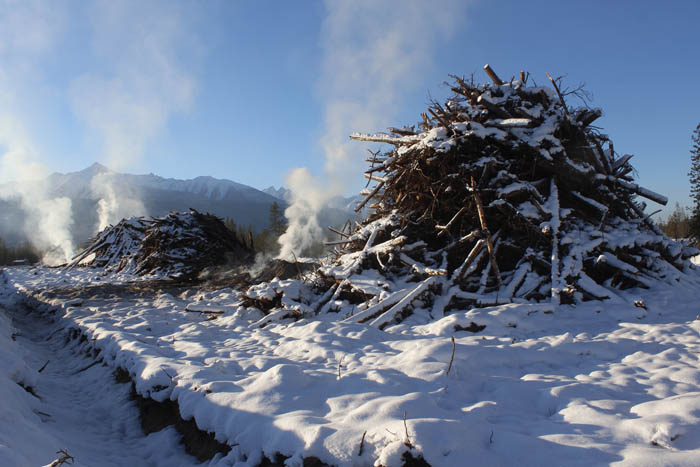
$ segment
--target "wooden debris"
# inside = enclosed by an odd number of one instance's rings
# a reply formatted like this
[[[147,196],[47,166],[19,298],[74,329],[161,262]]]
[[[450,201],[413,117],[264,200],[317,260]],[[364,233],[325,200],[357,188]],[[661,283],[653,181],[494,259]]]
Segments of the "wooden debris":
[[[382,328],[414,314],[437,319],[456,308],[535,303],[553,314],[560,304],[575,304],[589,300],[624,301],[618,291],[630,287],[648,287],[658,282],[675,283],[676,278],[693,268],[688,259],[700,251],[670,240],[650,220],[638,200],[640,196],[665,205],[666,197],[633,183],[630,156],[617,157],[610,139],[590,124],[602,115],[600,109],[568,107],[559,81],[547,75],[553,87],[527,86],[528,74],[521,72],[519,81],[503,82],[487,64],[484,68],[493,83],[480,85],[456,76],[450,86],[454,94],[441,104],[433,103],[415,127],[390,128],[391,134],[354,134],[351,139],[392,144],[383,154],[372,153],[366,173],[369,182],[358,211],[369,204],[372,212],[362,223],[340,230],[334,260],[318,269],[314,277],[324,304],[315,308],[329,311],[331,302],[347,300],[344,305],[331,305],[343,311],[342,321],[364,323]],[[290,316],[289,310],[274,310],[261,323]],[[285,296],[287,307],[295,300]]]
[[[235,234],[226,227],[221,219],[211,214],[204,214],[192,209],[185,213],[172,212],[165,217],[149,218],[138,217],[120,221],[117,225],[108,227],[97,235],[88,247],[74,258],[66,267],[70,269],[80,266],[104,267],[106,271],[130,273],[140,275],[155,274],[163,276],[184,278],[196,275],[205,268],[225,263],[236,264],[244,264],[253,259],[253,253]]]

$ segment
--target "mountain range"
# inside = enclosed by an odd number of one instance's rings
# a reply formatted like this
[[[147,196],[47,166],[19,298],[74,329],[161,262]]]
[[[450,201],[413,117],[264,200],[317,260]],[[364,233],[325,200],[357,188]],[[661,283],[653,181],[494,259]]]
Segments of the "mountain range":
[[[119,218],[136,215],[163,216],[173,210],[182,211],[193,208],[201,212],[208,212],[223,218],[232,218],[237,224],[259,231],[268,226],[270,205],[277,203],[284,209],[291,201],[291,191],[283,187],[261,190],[230,180],[204,176],[186,180],[162,177],[154,174],[136,175],[116,172],[96,162],[82,171],[67,173],[54,173],[42,180],[22,183],[40,184],[50,198],[66,197],[71,200],[73,221],[71,232],[76,243],[84,242],[96,234],[98,223],[98,201],[105,196],[105,191],[108,187],[113,190],[114,197],[120,204]],[[27,236],[23,233],[24,215],[17,199],[10,198],[0,199],[0,236],[11,245]],[[320,216],[322,224],[335,225],[344,223],[346,219],[356,217],[353,209],[356,198],[337,197],[331,200]],[[0,185],[0,193],[12,192],[16,182]]]

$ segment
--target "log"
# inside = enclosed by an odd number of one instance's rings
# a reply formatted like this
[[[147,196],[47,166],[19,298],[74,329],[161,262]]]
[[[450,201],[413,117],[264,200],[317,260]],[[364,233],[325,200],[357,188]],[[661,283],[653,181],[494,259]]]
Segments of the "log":
[[[185,309],[185,311],[190,312],[196,312],[210,314],[219,315],[224,314],[226,310],[225,307],[219,306],[191,304],[188,304]]]
[[[491,68],[489,64],[485,64],[483,68],[486,73],[496,85],[500,86],[504,84],[502,80],[498,77],[494,70]]]
[[[621,179],[611,175],[595,174],[595,179],[602,181],[607,181],[623,187],[631,191],[640,196],[665,206],[668,202],[668,198],[638,185]]]
[[[576,118],[579,123],[584,127],[586,127],[602,116],[602,109],[590,109],[582,112],[578,114]]]
[[[395,317],[399,313],[409,306],[418,296],[427,290],[429,286],[435,282],[436,278],[435,276],[431,276],[420,283],[407,294],[402,297],[400,301],[371,322],[370,325],[374,327],[382,327],[390,323]]]
[[[389,135],[371,134],[354,133],[349,136],[350,139],[360,141],[384,143],[395,145],[409,144],[413,144],[420,141],[421,137],[418,135],[414,136],[410,136],[394,137]]]

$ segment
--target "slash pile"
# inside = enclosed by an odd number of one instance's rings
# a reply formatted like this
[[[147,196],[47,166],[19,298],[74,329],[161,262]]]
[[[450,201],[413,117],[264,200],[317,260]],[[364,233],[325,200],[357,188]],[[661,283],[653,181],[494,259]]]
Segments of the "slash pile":
[[[120,271],[127,267],[126,260],[142,241],[149,224],[147,220],[142,217],[134,217],[127,219],[123,219],[114,226],[109,226],[97,234],[88,247],[73,258],[67,267],[71,269],[77,266],[104,267],[107,271]]]
[[[677,284],[693,267],[687,259],[698,251],[669,239],[651,222],[639,197],[666,205],[666,198],[634,183],[629,155],[616,154],[611,139],[590,125],[603,114],[599,109],[569,107],[556,80],[551,80],[553,87],[529,86],[523,72],[518,80],[503,83],[487,65],[493,84],[476,84],[455,76],[451,96],[444,104],[433,103],[417,127],[392,128],[388,134],[352,134],[351,139],[390,144],[394,148],[384,153],[373,153],[365,177],[375,184],[364,192],[366,198],[357,208],[369,205],[374,213],[362,224],[339,232],[335,260],[317,271],[317,284],[324,292],[322,302],[308,308],[323,311],[347,311],[345,319],[381,327],[400,320],[421,308],[429,317],[441,317],[448,309],[511,303],[574,304],[590,300],[622,300],[620,290],[637,287],[648,288],[659,282]]]
[[[124,219],[115,226],[111,226],[100,232],[87,248],[75,257],[66,267],[71,268],[78,266],[105,267],[105,271],[128,273],[139,275],[151,275],[186,278],[196,275],[205,268],[226,263],[246,263],[252,258],[252,252],[224,224],[218,217],[210,214],[203,214],[192,209],[188,212],[172,212],[166,216],[155,218],[139,218]]]

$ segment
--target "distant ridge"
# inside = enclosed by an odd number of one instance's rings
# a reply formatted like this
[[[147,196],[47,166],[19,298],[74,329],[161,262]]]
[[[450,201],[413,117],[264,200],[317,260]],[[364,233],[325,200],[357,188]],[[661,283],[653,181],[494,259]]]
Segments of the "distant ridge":
[[[99,190],[102,175],[114,186],[115,197],[124,207],[115,223],[123,217],[142,215],[154,217],[167,215],[171,211],[187,211],[192,208],[202,213],[210,213],[223,218],[232,218],[236,224],[257,232],[268,227],[270,206],[275,202],[285,210],[292,198],[291,190],[283,186],[276,188],[272,186],[262,190],[227,179],[220,179],[209,176],[200,176],[190,179],[165,178],[154,174],[130,174],[117,172],[99,163],[94,163],[83,170],[66,173],[53,173],[43,180],[24,182],[26,188],[26,184],[41,184],[51,198],[66,197],[71,198],[73,221],[71,231],[74,241],[79,244],[87,241],[97,233],[98,220],[97,211],[98,202],[102,195]],[[323,229],[330,225],[340,226],[348,219],[357,219],[363,215],[355,213],[354,209],[360,199],[359,195],[347,198],[338,196],[330,199],[319,215],[319,223]],[[24,215],[17,202],[0,200],[0,237],[11,245],[27,237],[23,234]],[[130,200],[139,200],[146,211],[131,212],[128,207]],[[12,191],[17,182],[0,185],[0,192]]]
[[[22,183],[43,184],[51,198],[68,197],[72,200],[73,223],[71,232],[75,241],[79,243],[86,241],[95,234],[98,223],[97,204],[101,196],[92,183],[100,184],[99,176],[106,176],[114,187],[115,196],[118,202],[137,198],[143,205],[145,212],[134,213],[124,212],[124,217],[132,215],[163,216],[174,210],[186,211],[192,208],[204,213],[208,212],[223,218],[233,218],[236,224],[258,231],[268,226],[269,207],[275,202],[285,207],[286,203],[282,200],[252,187],[226,179],[219,179],[209,176],[201,176],[186,180],[162,177],[152,173],[139,175],[116,172],[101,164],[95,163],[82,170],[66,173],[54,173],[42,180]],[[0,237],[11,243],[23,238],[24,215],[16,201],[0,201]],[[18,181],[0,186],[0,190],[11,191]]]

